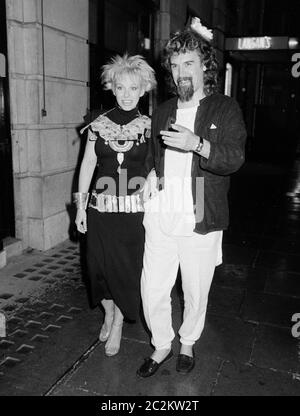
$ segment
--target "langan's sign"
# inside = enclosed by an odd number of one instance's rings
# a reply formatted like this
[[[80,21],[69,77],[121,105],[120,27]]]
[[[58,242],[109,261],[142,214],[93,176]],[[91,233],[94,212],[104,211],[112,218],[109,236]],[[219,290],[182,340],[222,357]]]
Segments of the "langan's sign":
[[[226,38],[225,45],[226,50],[248,51],[261,50],[277,50],[300,49],[300,43],[298,38],[294,38],[275,36],[261,36],[259,37],[246,37]]]
[[[272,44],[272,38],[267,36],[263,36],[265,37],[250,37],[238,38],[238,49],[241,50],[257,50],[270,49]]]

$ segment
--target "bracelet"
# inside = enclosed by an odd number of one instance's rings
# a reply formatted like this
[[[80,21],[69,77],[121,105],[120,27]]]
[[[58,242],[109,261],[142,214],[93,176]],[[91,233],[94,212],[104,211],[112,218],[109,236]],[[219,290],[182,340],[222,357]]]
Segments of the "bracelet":
[[[89,193],[75,192],[77,193],[73,193],[74,202],[76,205],[77,209],[82,209],[86,210],[89,196]]]
[[[197,145],[197,146],[194,151],[197,153],[201,153],[202,149],[204,145],[204,142],[202,137],[200,135],[199,140],[199,141]]]

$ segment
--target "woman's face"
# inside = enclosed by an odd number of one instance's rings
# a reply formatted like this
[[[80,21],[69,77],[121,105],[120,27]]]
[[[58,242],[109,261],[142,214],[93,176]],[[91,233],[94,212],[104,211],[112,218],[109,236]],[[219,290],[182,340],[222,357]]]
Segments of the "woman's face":
[[[137,76],[126,74],[122,74],[116,81],[113,90],[115,96],[118,104],[123,110],[128,111],[134,109],[137,105],[141,96],[143,96],[145,92],[141,84],[140,78]]]

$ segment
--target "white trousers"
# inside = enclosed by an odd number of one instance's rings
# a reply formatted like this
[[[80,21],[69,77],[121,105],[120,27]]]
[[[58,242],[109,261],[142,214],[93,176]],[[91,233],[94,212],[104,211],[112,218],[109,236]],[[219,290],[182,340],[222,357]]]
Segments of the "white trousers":
[[[221,264],[222,260],[222,231],[213,232],[203,235],[195,233],[191,236],[186,237],[176,236],[168,236],[161,231],[158,213],[145,214],[144,221],[145,232],[145,245],[143,269],[141,281],[141,292],[144,314],[147,325],[152,334],[152,343],[155,349],[171,348],[171,343],[175,335],[172,327],[171,292],[176,280],[179,264],[181,269],[182,287],[184,295],[184,307],[183,322],[179,330],[180,342],[186,345],[192,345],[199,339],[204,327],[209,292],[216,265]]]

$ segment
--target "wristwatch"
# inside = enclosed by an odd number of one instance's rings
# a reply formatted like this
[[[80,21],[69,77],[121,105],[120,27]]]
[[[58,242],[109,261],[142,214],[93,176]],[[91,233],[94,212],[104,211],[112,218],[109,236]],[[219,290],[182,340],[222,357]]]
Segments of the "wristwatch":
[[[197,145],[197,146],[194,151],[197,153],[200,153],[202,150],[204,144],[203,139],[200,135],[199,140],[199,141]]]

